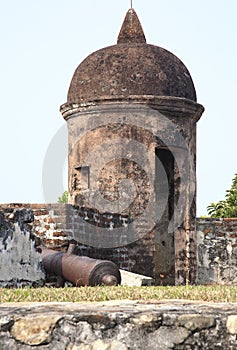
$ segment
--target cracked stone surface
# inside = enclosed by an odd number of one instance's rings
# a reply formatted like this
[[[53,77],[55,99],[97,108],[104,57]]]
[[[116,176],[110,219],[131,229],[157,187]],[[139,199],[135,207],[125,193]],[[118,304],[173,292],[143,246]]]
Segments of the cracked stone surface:
[[[237,303],[212,303],[192,302],[185,300],[155,301],[149,302],[131,301],[123,300],[94,303],[0,303],[0,350],[27,350],[34,349],[37,345],[37,349],[76,350],[144,350],[144,348],[155,350],[184,349],[188,350],[197,349],[220,349],[237,350]]]

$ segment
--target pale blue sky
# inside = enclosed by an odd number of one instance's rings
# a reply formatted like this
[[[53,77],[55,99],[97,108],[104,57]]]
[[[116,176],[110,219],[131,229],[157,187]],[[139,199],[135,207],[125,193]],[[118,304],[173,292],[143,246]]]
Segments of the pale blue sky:
[[[0,82],[1,110],[1,135],[0,139],[1,159],[0,188],[0,202],[45,202],[42,190],[42,167],[46,151],[57,130],[65,123],[59,112],[59,106],[65,102],[68,88],[73,73],[79,63],[90,53],[100,48],[114,44],[126,12],[130,5],[130,0],[84,0],[20,0],[0,0],[0,32],[1,54],[0,58],[1,76]],[[224,198],[225,190],[230,187],[233,175],[237,172],[236,160],[237,132],[236,90],[237,80],[237,42],[236,38],[237,28],[237,0],[165,0],[134,0],[134,7],[141,21],[148,42],[165,48],[177,55],[185,64],[192,75],[196,89],[199,103],[203,104],[206,110],[198,125],[197,164],[198,194],[198,215],[205,214],[207,205],[212,201],[217,201]],[[60,156],[56,150],[55,159]]]

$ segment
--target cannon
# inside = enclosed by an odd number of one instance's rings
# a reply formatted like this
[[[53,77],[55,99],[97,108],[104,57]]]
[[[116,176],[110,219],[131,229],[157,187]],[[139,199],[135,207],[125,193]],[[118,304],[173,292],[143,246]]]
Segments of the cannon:
[[[76,247],[74,244],[70,244],[67,253],[60,252],[41,247],[41,253],[43,265],[46,272],[57,275],[57,286],[63,286],[66,280],[77,286],[88,286],[105,285],[109,286],[121,284],[121,274],[116,264],[110,261],[106,260],[93,259],[85,256],[79,256],[74,253]]]

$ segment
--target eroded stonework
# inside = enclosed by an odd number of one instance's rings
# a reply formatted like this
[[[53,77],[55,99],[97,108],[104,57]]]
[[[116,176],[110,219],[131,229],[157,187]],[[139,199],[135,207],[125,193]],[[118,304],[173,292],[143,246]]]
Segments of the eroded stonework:
[[[205,218],[207,219],[198,219],[197,232],[197,262],[198,278],[197,280],[199,284],[228,284],[237,285],[237,218],[215,219]]]
[[[18,285],[21,278],[24,286],[26,274],[29,272],[28,283],[42,283],[41,278],[43,278],[41,269],[40,256],[35,250],[41,244],[45,247],[61,251],[66,251],[70,243],[76,243],[78,247],[78,254],[98,259],[111,260],[121,269],[148,276],[154,277],[157,285],[162,285],[163,275],[162,264],[166,263],[166,270],[173,271],[174,261],[170,259],[167,265],[166,256],[160,256],[158,262],[156,260],[155,229],[140,239],[127,245],[127,235],[121,238],[121,245],[117,247],[105,248],[98,246],[93,246],[93,241],[95,237],[91,235],[91,244],[82,243],[85,237],[89,239],[84,227],[86,222],[95,228],[94,235],[100,226],[107,227],[108,232],[112,233],[111,228],[123,227],[128,229],[130,221],[129,217],[125,215],[112,215],[108,213],[102,213],[86,208],[76,207],[64,204],[12,204],[0,206],[5,225],[1,224],[1,234],[0,245],[3,252],[0,277],[3,285]],[[196,232],[193,239],[196,245],[195,250],[189,250],[190,258],[197,262],[197,276],[190,271],[187,272],[192,279],[189,283],[196,284],[237,284],[237,219],[196,219]],[[183,284],[187,273],[184,247],[186,238],[184,230],[180,230],[175,237],[175,261],[176,271],[180,273],[177,277]],[[13,218],[18,216],[21,211],[28,213],[27,234],[18,229],[14,231]],[[8,263],[10,256],[12,256],[11,270],[14,275],[14,281],[10,277]],[[80,236],[75,237],[75,232],[80,232]],[[111,243],[113,243],[113,234],[111,234]],[[192,269],[192,263],[187,268]],[[32,264],[31,268],[26,264]],[[17,277],[21,276],[17,283]]]
[[[33,211],[29,209],[24,209],[22,210],[16,210],[15,212],[9,211],[4,211],[0,210],[0,287],[12,287],[35,286],[43,286],[45,279],[45,274],[42,266],[40,254],[36,250],[35,235],[32,234],[30,224],[34,219]]]
[[[215,349],[236,350],[237,338],[237,326],[236,304],[217,304],[174,300],[170,302],[166,301],[152,302],[126,301],[121,300],[97,303],[61,303],[13,304],[0,304],[0,349],[5,350],[30,350],[36,347],[43,350],[51,349],[60,350],[141,350],[145,348],[155,350],[167,350],[171,349],[180,350],[202,349],[206,350]]]
[[[129,245],[128,251],[136,246],[140,253],[149,258],[149,271],[156,280],[156,284],[183,284],[196,280],[196,259],[195,228],[196,204],[196,124],[205,109],[197,103],[195,88],[190,74],[186,67],[175,55],[160,47],[147,44],[141,24],[134,9],[130,9],[127,13],[119,34],[117,44],[97,51],[88,56],[77,68],[71,80],[66,103],[61,106],[61,112],[67,122],[68,130],[68,184],[70,204],[116,215],[127,215],[130,219],[129,228],[120,232],[123,245]],[[107,243],[111,239],[104,236],[104,232],[100,229],[101,241],[101,248],[112,248]],[[115,248],[122,245],[118,238],[116,242],[111,238]],[[89,226],[85,233],[90,237],[91,231]],[[135,261],[132,268],[137,269]],[[146,251],[149,244],[150,252]]]
[[[117,45],[110,46],[97,51],[88,56],[77,68],[73,76],[68,93],[67,103],[76,103],[101,100],[105,96],[121,97],[125,100],[133,95],[166,96],[180,97],[196,101],[196,94],[193,82],[190,74],[188,70],[178,57],[163,48],[153,45],[147,44],[144,33],[139,20],[134,9],[130,9],[126,16],[119,35]]]
[[[71,240],[77,244],[81,253],[91,256],[115,261],[119,266],[133,272],[154,277],[157,285],[167,285],[195,283],[197,271],[196,252],[196,124],[205,109],[196,102],[196,93],[190,73],[185,66],[175,55],[157,46],[147,44],[142,27],[134,9],[129,9],[119,35],[117,44],[100,50],[87,57],[77,68],[72,78],[68,93],[67,102],[60,107],[68,128],[68,182],[69,204],[64,206],[50,204],[41,206],[33,205],[34,217],[30,225],[33,234],[44,246],[64,251]],[[17,205],[6,205],[5,209],[16,215]]]

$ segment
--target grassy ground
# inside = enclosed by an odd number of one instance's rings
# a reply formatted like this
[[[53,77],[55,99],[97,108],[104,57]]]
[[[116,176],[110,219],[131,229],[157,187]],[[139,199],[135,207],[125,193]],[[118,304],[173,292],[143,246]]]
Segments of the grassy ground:
[[[123,299],[138,300],[151,300],[174,299],[179,299],[198,300],[212,302],[237,302],[237,286],[206,286],[170,287],[131,287],[120,286],[116,287],[88,287],[72,288],[72,287],[56,289],[57,288],[38,288],[0,289],[0,302],[64,302],[104,301],[109,300]]]

